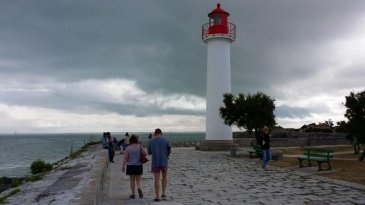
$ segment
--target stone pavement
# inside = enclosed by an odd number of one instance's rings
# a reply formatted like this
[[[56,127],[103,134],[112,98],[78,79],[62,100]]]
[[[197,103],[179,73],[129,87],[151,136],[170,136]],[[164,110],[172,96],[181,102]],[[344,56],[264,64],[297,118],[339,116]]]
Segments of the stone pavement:
[[[130,192],[128,176],[121,172],[121,161],[123,156],[118,153],[116,155],[114,164],[110,163],[107,172],[106,182],[103,186],[103,205],[112,205],[121,204],[125,205],[152,204],[167,204],[171,205],[178,204],[222,204],[226,205],[233,204],[283,204],[287,205],[296,204],[309,204],[313,205],[332,204],[344,205],[349,204],[365,204],[365,186],[358,184],[331,179],[289,169],[270,167],[270,171],[264,171],[261,166],[259,159],[237,158],[230,157],[228,152],[211,152],[195,151],[194,148],[173,148],[170,158],[169,177],[168,187],[166,193],[167,197],[167,201],[154,202],[153,175],[149,172],[150,168],[150,163],[144,164],[143,186],[144,198],[129,199]]]

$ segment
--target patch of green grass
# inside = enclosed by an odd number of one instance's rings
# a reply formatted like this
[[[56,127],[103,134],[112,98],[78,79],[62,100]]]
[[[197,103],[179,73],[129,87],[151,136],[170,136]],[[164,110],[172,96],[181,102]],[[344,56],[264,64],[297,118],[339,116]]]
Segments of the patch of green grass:
[[[84,152],[87,151],[87,148],[92,145],[98,144],[101,142],[97,141],[92,141],[86,144],[82,147],[76,151],[71,153],[70,153],[69,157],[72,159],[74,159],[80,155]]]
[[[43,174],[39,173],[41,174],[36,174],[31,176],[27,178],[27,181],[31,181],[32,182],[40,180],[43,178]]]
[[[69,156],[71,159],[74,159],[80,155],[87,150],[87,149],[86,145],[82,147],[76,151],[71,153]]]
[[[16,178],[14,179],[13,179],[10,185],[11,188],[14,188],[22,184],[23,183],[23,179],[21,178]]]
[[[6,199],[14,195],[20,191],[20,189],[16,189],[12,191],[8,194],[2,197],[0,197],[0,204],[5,204],[6,203]]]
[[[331,172],[318,172],[315,174],[319,175],[332,178],[337,179],[353,182],[365,185],[365,170],[364,162],[358,161],[359,155],[349,154],[339,154],[334,156],[336,157],[331,160],[331,164],[333,171]],[[271,165],[279,167],[298,167],[299,163],[296,157],[286,157],[284,156],[283,160],[275,161],[271,161],[270,164]],[[325,146],[325,148],[330,148],[335,150],[335,153],[340,152],[353,151],[352,146]],[[303,152],[299,153],[302,148],[283,148],[282,151],[286,154],[291,153],[291,154],[295,153],[302,154]],[[317,164],[313,162],[313,166],[317,166]],[[305,169],[304,167],[300,169]],[[324,148],[323,146],[320,148]]]

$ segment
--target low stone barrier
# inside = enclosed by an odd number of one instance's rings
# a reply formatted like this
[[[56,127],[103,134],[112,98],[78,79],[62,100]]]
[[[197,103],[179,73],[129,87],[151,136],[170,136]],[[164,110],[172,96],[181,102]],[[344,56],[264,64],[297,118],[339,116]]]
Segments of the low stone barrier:
[[[98,205],[102,204],[102,186],[106,177],[107,168],[108,168],[109,159],[108,154],[108,150],[99,148],[101,146],[99,145],[98,144],[97,148],[101,150],[96,150],[95,156],[92,161],[89,162],[97,165],[91,171],[89,182],[89,185],[85,187],[79,199],[73,202],[75,205],[88,204]]]
[[[30,182],[26,182],[18,187],[7,190],[1,193],[0,196],[5,196],[16,189],[17,193],[7,198],[5,202],[15,205],[21,205],[25,204],[29,205],[48,204],[89,205],[97,205],[102,203],[102,185],[104,182],[109,161],[108,158],[108,150],[102,149],[100,145],[92,145],[84,152],[74,159],[67,157],[64,159],[59,161],[57,166],[51,171],[44,175],[41,180]]]

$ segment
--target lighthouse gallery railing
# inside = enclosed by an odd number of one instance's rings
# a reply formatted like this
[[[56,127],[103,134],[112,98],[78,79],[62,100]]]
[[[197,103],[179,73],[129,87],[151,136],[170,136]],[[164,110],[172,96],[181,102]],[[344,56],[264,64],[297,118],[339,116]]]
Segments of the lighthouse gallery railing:
[[[223,25],[216,25],[212,23],[207,23],[203,25],[202,26],[202,40],[204,40],[213,36],[218,36],[227,37],[233,40],[237,39],[236,38],[236,25],[232,23],[227,23],[227,25],[226,29],[223,29],[226,31],[220,32],[212,32],[212,28],[216,26],[223,27],[225,26]]]

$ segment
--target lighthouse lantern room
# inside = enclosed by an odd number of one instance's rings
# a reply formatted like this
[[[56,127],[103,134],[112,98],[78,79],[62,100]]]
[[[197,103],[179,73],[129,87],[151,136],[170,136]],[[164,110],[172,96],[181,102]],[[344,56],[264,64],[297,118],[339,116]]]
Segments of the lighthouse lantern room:
[[[201,150],[228,150],[238,145],[233,143],[232,132],[232,128],[224,124],[224,121],[220,118],[219,108],[223,106],[223,94],[231,92],[230,52],[230,44],[236,39],[236,26],[233,24],[228,22],[229,13],[221,8],[219,3],[216,8],[208,14],[209,22],[202,26],[202,41],[207,44],[207,71],[206,118],[206,140],[201,143],[198,148]]]
[[[209,19],[209,23],[204,24],[202,27],[202,37],[203,41],[213,37],[225,37],[233,41],[235,40],[236,36],[236,28],[235,24],[228,22],[228,19],[229,13],[221,8],[219,3],[218,3],[216,8],[208,14]]]

